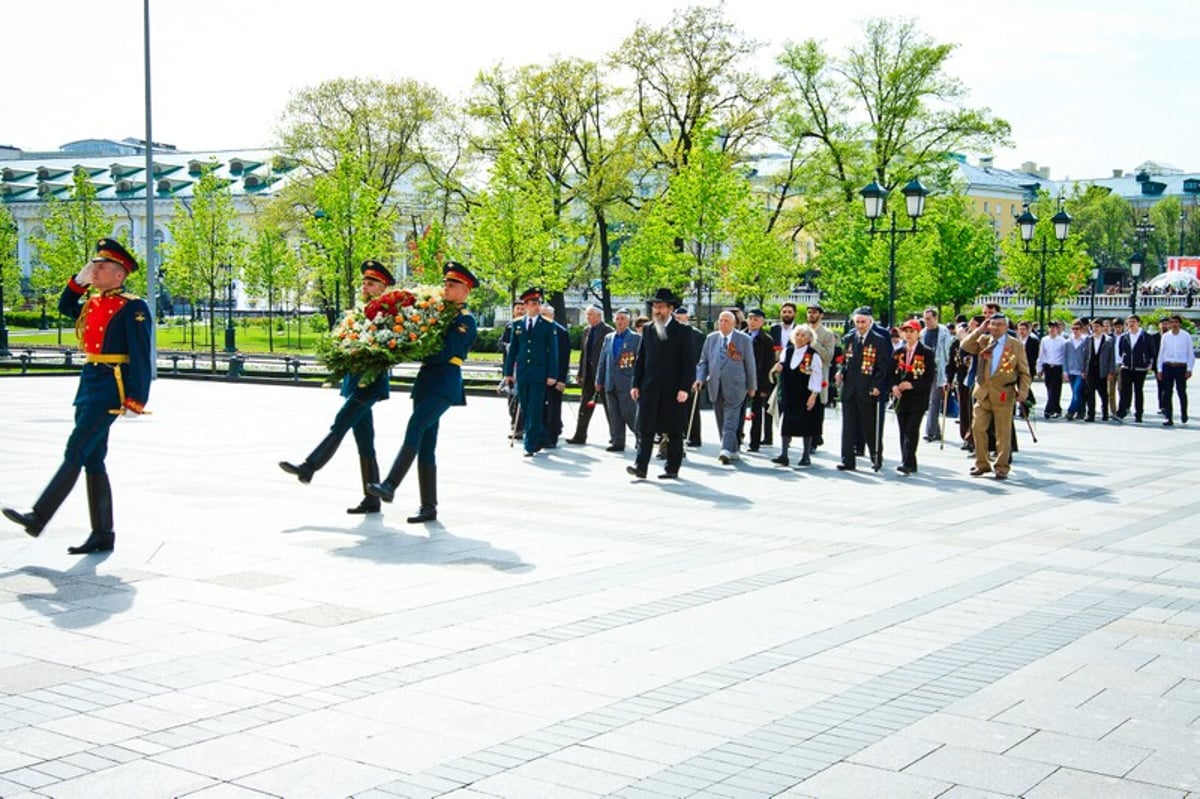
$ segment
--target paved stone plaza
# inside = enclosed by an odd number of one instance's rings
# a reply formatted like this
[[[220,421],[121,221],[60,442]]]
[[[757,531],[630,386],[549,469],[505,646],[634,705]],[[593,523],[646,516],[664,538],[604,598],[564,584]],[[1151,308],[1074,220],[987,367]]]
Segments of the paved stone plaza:
[[[440,522],[423,527],[403,523],[418,504],[412,478],[382,516],[346,516],[360,496],[352,439],[308,487],[280,472],[275,461],[303,457],[329,425],[339,401],[333,390],[160,380],[151,394],[151,416],[114,425],[110,461],[116,507],[117,551],[106,557],[65,554],[89,532],[83,480],[41,538],[33,540],[6,522],[0,529],[0,796],[62,798],[539,797],[853,797],[979,799],[986,797],[1200,797],[1200,422],[1168,430],[1159,426],[1041,423],[1036,446],[1022,426],[1012,480],[972,479],[958,445],[922,446],[919,476],[897,476],[895,422],[887,428],[885,473],[837,474],[835,453],[823,449],[806,472],[772,466],[766,454],[719,466],[711,414],[705,414],[705,448],[689,451],[679,483],[633,481],[623,472],[632,455],[606,453],[603,420],[593,419],[592,443],[527,460],[507,444],[504,405],[481,397],[443,417]],[[0,503],[28,508],[56,467],[70,426],[74,378],[0,379]],[[386,466],[398,446],[409,398],[399,394],[376,408],[381,462]],[[833,443],[841,426],[835,414],[825,430]]]

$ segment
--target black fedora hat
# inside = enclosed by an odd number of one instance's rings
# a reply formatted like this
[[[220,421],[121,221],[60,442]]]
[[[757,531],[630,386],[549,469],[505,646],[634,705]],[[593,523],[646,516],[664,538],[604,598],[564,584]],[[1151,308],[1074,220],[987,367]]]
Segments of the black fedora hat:
[[[669,288],[659,288],[652,297],[646,301],[650,303],[664,303],[676,307],[680,305],[680,301]]]

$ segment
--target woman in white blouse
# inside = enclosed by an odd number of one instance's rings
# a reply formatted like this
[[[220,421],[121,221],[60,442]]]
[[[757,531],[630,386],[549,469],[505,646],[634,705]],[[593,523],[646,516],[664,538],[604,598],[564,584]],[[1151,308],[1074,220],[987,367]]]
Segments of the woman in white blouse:
[[[791,342],[781,351],[780,360],[773,369],[779,376],[779,397],[781,444],[781,454],[772,462],[785,466],[789,465],[788,448],[793,437],[801,437],[803,444],[802,456],[798,462],[798,466],[808,466],[814,438],[822,434],[824,406],[820,399],[823,382],[823,364],[819,354],[810,346],[814,335],[811,327],[806,324],[794,328]]]

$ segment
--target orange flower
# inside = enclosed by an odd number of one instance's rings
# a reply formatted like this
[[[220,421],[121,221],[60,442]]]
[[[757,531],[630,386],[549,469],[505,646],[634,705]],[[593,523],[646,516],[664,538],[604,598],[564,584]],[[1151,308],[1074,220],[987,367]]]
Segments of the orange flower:
[[[402,333],[403,329],[402,325],[398,324],[394,326],[393,327],[393,332],[398,333]]]
[[[388,341],[388,347],[392,349],[394,349],[397,345],[397,343],[395,339]]]
[[[417,340],[418,336],[415,332],[410,332],[409,335],[409,339],[413,341]]]

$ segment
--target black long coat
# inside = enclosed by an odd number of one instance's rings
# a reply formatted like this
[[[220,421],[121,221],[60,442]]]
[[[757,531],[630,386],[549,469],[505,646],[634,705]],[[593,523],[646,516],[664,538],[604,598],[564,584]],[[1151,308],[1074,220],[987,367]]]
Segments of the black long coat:
[[[666,326],[667,339],[660,339],[652,323],[645,326],[635,362],[632,387],[639,390],[637,425],[640,433],[686,433],[691,401],[690,392],[694,382],[699,355],[689,328],[671,319]],[[689,392],[688,402],[678,403],[676,397],[679,391]]]

